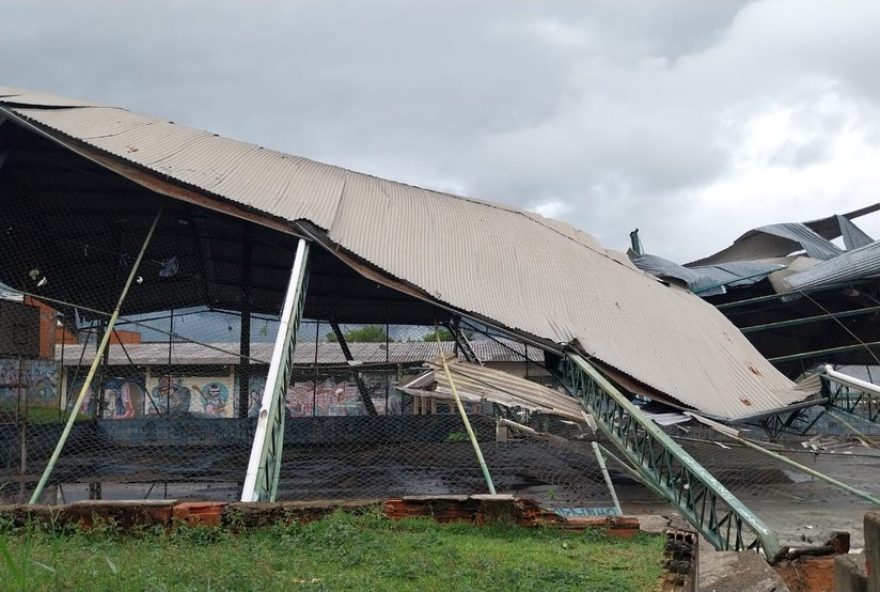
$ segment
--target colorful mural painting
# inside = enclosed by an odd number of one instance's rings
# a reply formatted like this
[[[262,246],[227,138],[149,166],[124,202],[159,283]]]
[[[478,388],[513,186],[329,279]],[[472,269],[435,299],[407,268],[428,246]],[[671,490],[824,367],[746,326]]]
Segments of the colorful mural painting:
[[[251,376],[249,379],[249,392],[248,413],[248,417],[257,417],[262,401],[262,396],[265,388],[266,376]],[[238,381],[236,380],[236,387],[235,392],[238,392]]]
[[[234,417],[234,405],[230,404],[230,394],[232,390],[229,377],[160,376],[150,380],[147,387],[156,406],[148,406],[148,415],[174,415],[188,413],[196,416],[215,417]]]
[[[229,390],[226,384],[217,381],[213,381],[201,386],[193,385],[193,389],[199,393],[203,413],[207,415],[227,417],[231,417],[232,406],[228,405],[229,397]]]
[[[231,418],[236,416],[237,381],[225,376],[156,375],[130,378],[112,377],[106,380],[101,391],[103,395],[101,419],[123,419],[188,414],[196,417]],[[350,375],[337,375],[311,380],[297,382],[288,388],[286,399],[287,415],[291,417],[332,416],[354,416],[366,414],[357,386]],[[379,414],[386,414],[386,399],[389,414],[400,414],[402,396],[391,387],[386,397],[386,379],[383,373],[364,373],[362,377],[372,396],[373,403]],[[259,411],[265,386],[265,376],[252,376],[249,382],[249,398],[248,417],[256,417]],[[39,375],[31,387],[32,399],[58,401],[54,398],[56,380],[50,376]],[[95,418],[98,402],[91,388],[86,393],[80,414]],[[69,411],[79,393],[83,377],[74,378],[74,372],[68,379],[67,398]],[[0,387],[0,402],[4,391]]]
[[[26,396],[28,405],[34,407],[59,408],[58,365],[54,361],[46,360],[32,360],[0,359],[0,405],[13,406],[18,403],[20,395]]]
[[[161,376],[155,380],[155,386],[147,385],[147,389],[151,394],[151,398],[154,404],[148,409],[148,415],[175,415],[190,412],[192,396],[190,389],[183,385],[183,377]]]
[[[114,377],[106,380],[102,389],[103,401],[101,419],[129,419],[144,416],[150,404],[142,381],[119,377]],[[87,390],[79,413],[88,417],[95,417],[97,410],[98,398],[93,396],[93,388],[91,387]],[[71,410],[82,387],[83,379],[78,379],[71,383],[67,393],[67,410]]]
[[[333,416],[354,416],[366,414],[357,386],[350,376],[338,375],[306,381],[300,381],[288,388],[286,399],[287,412],[289,417]],[[385,375],[381,373],[373,374],[365,373],[361,376],[371,394],[374,405],[380,415],[386,413],[386,390]],[[249,417],[257,417],[265,384],[265,377],[251,377],[250,384]],[[390,387],[388,394],[389,413],[394,414],[400,413],[401,399],[399,392]]]

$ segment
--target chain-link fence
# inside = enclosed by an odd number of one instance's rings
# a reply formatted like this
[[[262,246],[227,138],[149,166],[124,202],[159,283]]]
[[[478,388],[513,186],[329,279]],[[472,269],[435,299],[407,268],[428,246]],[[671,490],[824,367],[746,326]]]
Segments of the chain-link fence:
[[[90,224],[87,217],[70,215],[65,200],[48,186],[24,187],[0,178],[5,204],[0,230],[0,368],[0,501],[28,501],[44,474],[49,475],[38,501],[60,503],[86,499],[236,499],[240,496],[295,246],[294,239],[196,208],[172,206],[151,194],[140,195],[137,208],[125,204],[102,218],[102,201],[86,196],[76,206],[93,210],[103,224]],[[340,271],[327,260],[316,266],[310,284],[323,299],[306,298],[307,319],[300,324],[291,382],[285,396],[285,434],[278,499],[381,498],[402,495],[449,495],[487,492],[487,486],[439,359],[447,357],[497,491],[531,497],[557,509],[606,511],[613,503],[592,443],[594,436],[574,401],[562,392],[542,349],[476,323],[459,326],[450,314],[435,310],[437,325],[419,325],[426,313],[400,296],[363,310],[362,317],[383,319],[369,324],[346,323],[362,312],[344,302],[358,291],[379,289]],[[863,503],[792,467],[742,447],[709,430],[689,424],[666,429],[688,451],[765,520],[791,538],[802,535],[794,524],[808,515],[832,524],[845,505],[855,515],[864,509]],[[814,423],[809,435],[782,441],[781,454],[875,494],[878,457],[841,422],[826,418]],[[609,456],[608,469],[626,511],[646,511],[661,502],[618,461]],[[72,428],[55,463],[51,456],[73,414]],[[552,410],[543,407],[530,392],[545,387],[537,399],[555,401]],[[111,326],[118,299],[125,293],[118,320]],[[313,259],[333,257],[314,250]],[[765,437],[757,427],[749,437]],[[599,439],[613,454],[614,445]]]
[[[856,434],[833,417],[817,409],[810,414],[823,414],[806,435],[785,434],[770,440],[765,430],[759,427],[745,428],[739,435],[780,457],[775,458],[731,439],[705,426],[689,424],[685,427],[671,428],[670,433],[679,444],[717,478],[777,533],[781,543],[789,545],[822,544],[834,530],[846,530],[852,533],[855,548],[862,545],[861,526],[864,513],[876,506],[865,499],[827,482],[809,471],[817,472],[880,499],[880,452],[876,447],[880,438]],[[805,467],[799,468],[786,460]]]
[[[3,277],[18,279],[5,287],[1,300],[9,306],[39,310],[38,350],[0,359],[0,499],[27,502],[48,465],[52,471],[38,500],[55,504],[87,499],[189,498],[230,500],[239,498],[276,334],[284,284],[259,275],[273,265],[281,274],[292,259],[292,245],[214,216],[165,211],[159,218],[116,321],[110,328],[116,292],[121,293],[153,220],[148,216],[122,218],[112,232],[76,227],[54,234],[40,233],[39,218],[54,214],[38,200],[30,207],[12,208],[4,214]],[[502,336],[463,332],[457,341],[449,326],[338,323],[325,319],[306,319],[299,328],[292,381],[285,396],[285,444],[278,499],[379,498],[397,495],[471,494],[488,490],[462,420],[449,396],[436,392],[429,363],[444,355],[538,384],[554,384],[540,349]],[[532,496],[560,506],[611,506],[607,489],[585,434],[533,410],[495,404],[483,394],[465,394],[465,406],[498,490]],[[72,429],[54,465],[50,457],[73,413]],[[335,317],[332,303],[319,308]],[[217,306],[196,305],[206,298]],[[500,430],[498,419],[510,422]]]

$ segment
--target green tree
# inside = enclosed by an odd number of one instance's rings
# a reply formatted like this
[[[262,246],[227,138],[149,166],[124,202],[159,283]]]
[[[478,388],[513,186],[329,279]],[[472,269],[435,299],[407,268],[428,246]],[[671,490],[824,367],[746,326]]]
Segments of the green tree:
[[[392,341],[383,327],[379,325],[366,325],[361,327],[348,330],[344,332],[345,341],[349,343],[364,342],[381,342]],[[333,331],[326,334],[327,341],[332,342],[336,342],[339,340]]]
[[[427,342],[436,342],[436,336],[439,332],[440,340],[444,342],[451,341],[455,341],[453,334],[447,329],[441,326],[439,329],[426,334],[423,336],[422,341]]]

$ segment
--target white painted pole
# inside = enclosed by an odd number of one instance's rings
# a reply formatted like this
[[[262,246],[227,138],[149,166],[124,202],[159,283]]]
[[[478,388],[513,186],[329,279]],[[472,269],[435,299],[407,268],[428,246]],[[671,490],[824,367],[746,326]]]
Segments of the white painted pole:
[[[828,377],[843,385],[876,395],[880,395],[880,386],[874,384],[848,375],[835,370],[829,365],[825,365],[824,372]]]
[[[286,392],[286,386],[277,384],[283,373],[282,364],[285,350],[291,338],[291,333],[296,324],[294,317],[304,278],[308,244],[304,239],[300,239],[298,245],[283,305],[280,321],[257,420],[257,424],[247,469],[241,498],[242,502],[259,502],[259,489],[257,485],[261,470],[269,470],[263,466],[268,446],[269,427],[276,395],[276,389],[283,388]]]

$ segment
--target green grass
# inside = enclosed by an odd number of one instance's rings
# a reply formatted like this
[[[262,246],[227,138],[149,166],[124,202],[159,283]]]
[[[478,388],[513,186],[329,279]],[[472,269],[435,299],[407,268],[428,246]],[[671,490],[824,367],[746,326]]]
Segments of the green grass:
[[[377,514],[358,515],[338,513],[319,521],[232,533],[221,529],[195,528],[122,534],[106,527],[89,532],[52,533],[34,527],[0,535],[0,590],[130,590],[271,591],[275,590],[342,591],[570,591],[619,592],[657,590],[664,537],[642,535],[626,540],[607,537],[599,531],[569,532],[546,528],[529,529],[503,524],[481,527],[460,524],[440,525],[426,519],[393,522]]]

